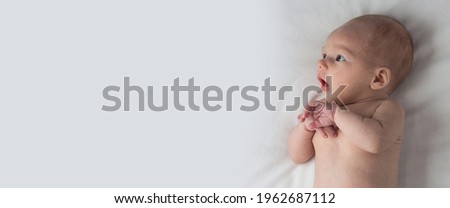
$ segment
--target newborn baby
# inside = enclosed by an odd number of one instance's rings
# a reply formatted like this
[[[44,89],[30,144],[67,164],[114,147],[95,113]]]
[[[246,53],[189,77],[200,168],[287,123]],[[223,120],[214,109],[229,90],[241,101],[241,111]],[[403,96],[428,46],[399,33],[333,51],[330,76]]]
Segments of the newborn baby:
[[[353,19],[338,28],[329,35],[322,51],[322,56],[317,65],[317,77],[323,92],[329,95],[340,86],[344,86],[342,92],[333,97],[328,95],[326,99],[312,102],[299,117],[299,123],[291,132],[289,136],[289,154],[292,160],[297,163],[305,163],[315,155],[315,172],[314,187],[397,187],[398,166],[404,119],[404,112],[402,107],[389,97],[399,83],[404,79],[412,64],[413,54],[413,47],[411,37],[403,25],[390,17],[379,15],[365,15]]]

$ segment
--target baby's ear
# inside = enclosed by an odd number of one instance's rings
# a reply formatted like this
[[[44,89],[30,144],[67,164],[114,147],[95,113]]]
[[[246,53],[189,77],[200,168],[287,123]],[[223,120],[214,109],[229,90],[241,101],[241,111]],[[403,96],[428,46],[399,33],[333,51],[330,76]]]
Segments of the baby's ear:
[[[390,82],[392,77],[391,75],[391,71],[389,68],[385,67],[379,67],[374,71],[374,75],[370,85],[373,90],[379,90],[385,88]]]

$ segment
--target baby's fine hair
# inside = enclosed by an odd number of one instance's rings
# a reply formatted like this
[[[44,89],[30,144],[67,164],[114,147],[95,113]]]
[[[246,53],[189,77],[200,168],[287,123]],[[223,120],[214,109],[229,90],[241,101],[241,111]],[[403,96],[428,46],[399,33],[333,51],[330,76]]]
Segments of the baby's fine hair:
[[[371,58],[375,59],[374,62],[380,67],[387,67],[391,69],[393,85],[394,89],[405,77],[412,66],[414,52],[412,39],[407,29],[398,21],[394,18],[382,15],[362,15],[351,20],[348,22],[367,24],[367,28],[371,31],[372,36],[368,38],[366,46],[372,48],[375,54],[371,54]]]

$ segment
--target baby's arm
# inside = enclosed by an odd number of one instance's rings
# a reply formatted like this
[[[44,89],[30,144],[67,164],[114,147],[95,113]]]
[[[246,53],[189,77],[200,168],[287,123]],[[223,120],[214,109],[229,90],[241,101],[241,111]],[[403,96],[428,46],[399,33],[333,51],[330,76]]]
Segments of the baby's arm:
[[[299,164],[307,162],[314,154],[314,148],[312,142],[312,138],[314,134],[314,131],[310,131],[305,128],[304,122],[299,122],[299,123],[291,132],[289,136],[289,138],[288,151],[289,155],[294,162]]]
[[[334,121],[337,127],[341,130],[344,137],[348,139],[357,146],[368,152],[375,153],[379,153],[381,152],[395,142],[398,137],[401,136],[403,128],[404,112],[402,107],[397,103],[388,99],[380,105],[376,110],[372,118],[364,117],[356,113],[346,110],[341,110],[337,107],[334,117]]]

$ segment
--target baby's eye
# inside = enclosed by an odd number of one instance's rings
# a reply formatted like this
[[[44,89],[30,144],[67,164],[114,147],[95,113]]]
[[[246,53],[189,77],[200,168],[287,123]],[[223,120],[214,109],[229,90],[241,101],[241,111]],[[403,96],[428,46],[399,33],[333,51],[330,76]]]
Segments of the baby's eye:
[[[341,55],[337,55],[335,59],[336,61],[341,62],[346,61],[345,57]]]

